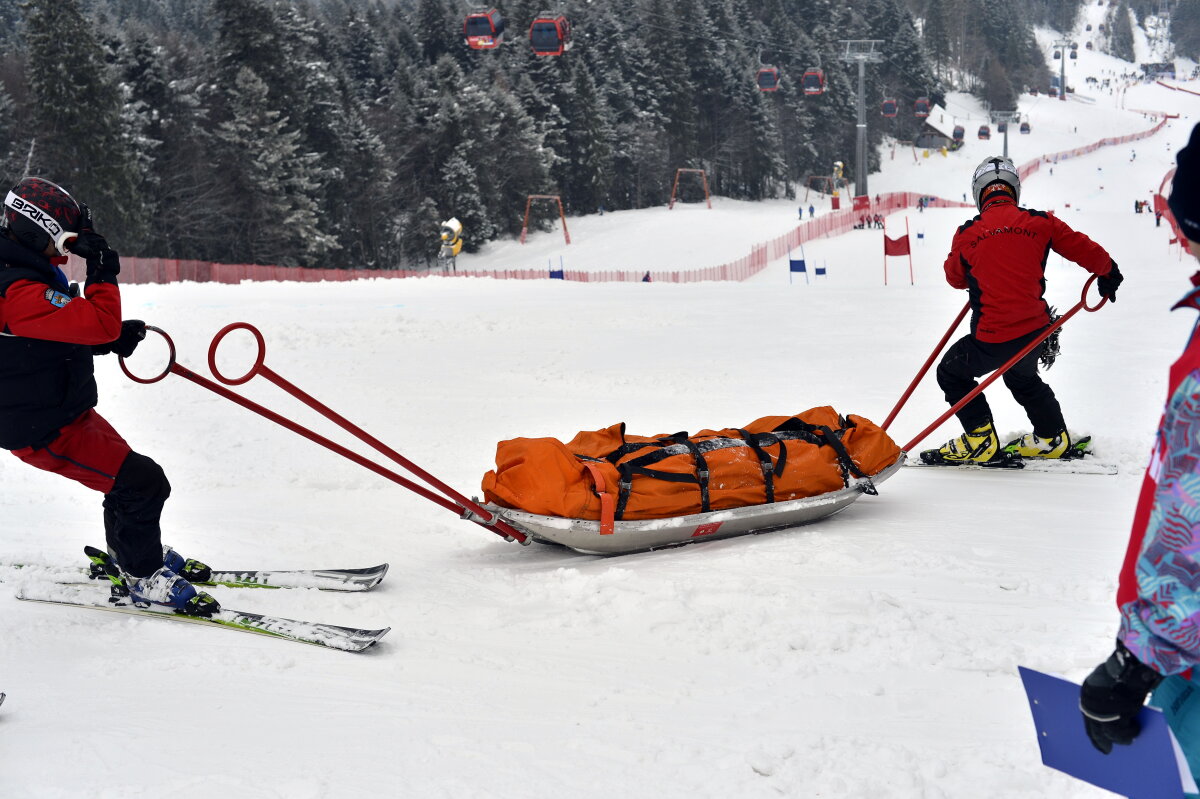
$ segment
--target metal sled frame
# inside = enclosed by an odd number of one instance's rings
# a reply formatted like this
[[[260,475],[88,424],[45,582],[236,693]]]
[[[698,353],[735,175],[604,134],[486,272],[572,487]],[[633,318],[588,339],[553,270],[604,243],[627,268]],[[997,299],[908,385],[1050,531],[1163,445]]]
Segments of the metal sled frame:
[[[869,482],[859,477],[844,489],[806,498],[668,518],[633,521],[616,521],[613,534],[601,535],[599,521],[545,516],[488,505],[489,509],[537,542],[558,544],[585,554],[620,554],[669,547],[742,535],[762,533],[812,523],[842,511],[862,496]],[[904,459],[903,453],[895,462],[869,479],[876,486],[900,469]]]

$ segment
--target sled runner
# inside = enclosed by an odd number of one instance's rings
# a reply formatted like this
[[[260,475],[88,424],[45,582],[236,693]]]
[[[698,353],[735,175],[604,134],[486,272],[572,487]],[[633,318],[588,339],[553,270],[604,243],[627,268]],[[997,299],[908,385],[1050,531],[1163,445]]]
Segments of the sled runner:
[[[558,544],[585,554],[618,554],[663,548],[742,535],[764,533],[816,522],[843,510],[899,470],[903,461],[899,457],[894,463],[870,478],[855,478],[848,487],[807,498],[666,518],[615,522],[611,533],[602,533],[600,521],[539,515],[488,505],[502,517],[540,543]]]

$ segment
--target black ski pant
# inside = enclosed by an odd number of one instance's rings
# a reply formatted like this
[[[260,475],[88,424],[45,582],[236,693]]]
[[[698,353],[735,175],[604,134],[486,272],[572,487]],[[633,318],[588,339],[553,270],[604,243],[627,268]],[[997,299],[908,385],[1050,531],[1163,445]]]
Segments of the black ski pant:
[[[161,467],[151,459],[132,450],[124,461],[115,478],[112,490],[105,495],[103,505],[107,548],[124,570],[134,576],[147,576],[163,565],[160,523],[161,513],[172,489]]]
[[[965,336],[953,344],[938,365],[936,376],[947,402],[954,405],[978,386],[977,378],[994,371],[1003,365],[1043,332],[1045,328],[1006,342],[994,343],[980,341],[972,335]],[[1061,408],[1052,390],[1038,375],[1038,358],[1042,348],[1036,347],[1003,375],[1002,379],[1016,401],[1024,408],[1035,434],[1047,438],[1057,435],[1065,429]],[[985,395],[981,393],[959,410],[956,415],[966,431],[971,431],[993,420]]]

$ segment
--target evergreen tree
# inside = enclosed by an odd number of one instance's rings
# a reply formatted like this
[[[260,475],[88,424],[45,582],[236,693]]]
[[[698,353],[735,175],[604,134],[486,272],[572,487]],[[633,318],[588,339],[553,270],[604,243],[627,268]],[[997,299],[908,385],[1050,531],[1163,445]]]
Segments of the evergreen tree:
[[[1194,59],[1200,59],[1200,0],[1179,0],[1172,13],[1171,28],[1172,38],[1178,53],[1183,56]]]
[[[0,85],[0,190],[5,190],[23,177],[24,173],[22,160],[18,155],[20,143],[16,134],[14,117],[16,105],[1,83]]]
[[[1125,61],[1135,61],[1134,46],[1134,37],[1129,6],[1123,0],[1116,8],[1111,18],[1110,54]]]
[[[113,247],[136,250],[144,244],[149,225],[139,188],[143,178],[123,136],[122,99],[116,80],[105,62],[95,31],[81,12],[78,0],[26,0],[21,4],[28,46],[27,74],[37,133],[30,171],[60,183],[93,209],[99,228],[112,239]]]
[[[443,166],[439,180],[444,190],[446,203],[443,217],[453,216],[459,219],[469,237],[464,243],[464,249],[475,251],[483,243],[492,239],[496,231],[483,201],[476,169],[465,153],[466,145],[460,145]]]
[[[338,245],[319,223],[316,203],[311,199],[315,184],[310,173],[315,158],[298,147],[300,132],[287,129],[288,120],[269,108],[267,84],[248,67],[238,72],[227,96],[231,116],[216,129],[218,169],[228,182],[228,227],[242,247],[250,263],[324,266],[323,257]]]
[[[562,176],[559,181],[567,211],[571,213],[592,213],[605,204],[612,167],[611,144],[614,132],[608,122],[608,112],[587,67],[577,62],[573,67],[571,101],[565,110],[566,122],[566,146],[564,163],[570,164],[570,171]]]

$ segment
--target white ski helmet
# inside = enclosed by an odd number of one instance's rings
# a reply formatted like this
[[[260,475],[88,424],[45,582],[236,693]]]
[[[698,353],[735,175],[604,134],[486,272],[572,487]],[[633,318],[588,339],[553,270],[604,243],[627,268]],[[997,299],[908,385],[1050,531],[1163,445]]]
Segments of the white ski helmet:
[[[1014,200],[1019,202],[1020,196],[1020,179],[1015,165],[1010,159],[998,156],[993,156],[986,159],[978,165],[973,174],[972,185],[972,195],[977,207],[981,209],[981,204],[983,192],[986,187],[998,182],[1005,184],[1012,189]]]

